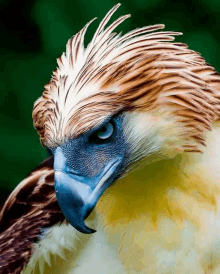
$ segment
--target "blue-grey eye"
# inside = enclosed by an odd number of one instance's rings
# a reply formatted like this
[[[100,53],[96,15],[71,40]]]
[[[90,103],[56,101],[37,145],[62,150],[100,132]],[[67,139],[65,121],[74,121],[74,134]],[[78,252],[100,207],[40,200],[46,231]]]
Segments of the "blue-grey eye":
[[[100,129],[96,132],[96,136],[100,139],[104,140],[107,139],[113,134],[114,130],[113,124],[110,122],[109,122]]]

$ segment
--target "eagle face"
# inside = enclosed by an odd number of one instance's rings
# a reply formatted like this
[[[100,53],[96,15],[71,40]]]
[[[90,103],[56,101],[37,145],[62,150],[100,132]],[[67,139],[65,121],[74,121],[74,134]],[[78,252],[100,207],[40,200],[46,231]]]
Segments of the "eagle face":
[[[92,233],[96,231],[85,225],[84,221],[89,215],[97,203],[103,193],[112,183],[121,178],[131,169],[134,164],[158,151],[162,145],[162,139],[157,131],[152,129],[150,122],[150,117],[140,113],[120,113],[107,118],[102,124],[75,138],[70,138],[65,142],[57,146],[50,149],[54,157],[55,183],[56,196],[61,209],[68,221],[79,231],[85,233]],[[145,126],[148,121],[148,127]]]
[[[112,117],[108,117],[105,121],[98,126],[75,138],[70,138],[66,141],[52,148],[48,148],[52,153],[54,157],[55,185],[56,194],[59,205],[63,213],[72,226],[83,233],[92,233],[96,231],[85,225],[84,221],[89,215],[97,203],[103,193],[112,183],[121,178],[129,171],[134,168],[134,164],[139,162],[144,159],[149,159],[150,156],[161,155],[160,151],[167,141],[168,134],[164,137],[158,127],[162,125],[159,121],[157,126],[153,120],[149,115],[142,113],[125,113],[114,114]]]
[[[55,184],[55,188],[58,201],[62,211],[68,220],[75,228],[84,233],[91,233],[96,231],[87,227],[84,223],[84,219],[88,217],[100,197],[107,187],[122,174],[122,171],[129,165],[129,148],[122,129],[123,119],[123,115],[117,115],[108,119],[99,126],[86,133],[81,135],[75,139],[69,139],[66,143],[51,149],[54,156]]]

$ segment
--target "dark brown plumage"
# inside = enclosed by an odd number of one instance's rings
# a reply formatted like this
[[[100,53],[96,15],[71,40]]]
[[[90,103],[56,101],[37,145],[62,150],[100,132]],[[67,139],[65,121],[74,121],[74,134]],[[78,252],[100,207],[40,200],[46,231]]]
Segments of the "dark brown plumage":
[[[34,243],[38,241],[39,237],[43,231],[41,230],[64,220],[64,218],[57,203],[54,188],[53,158],[51,157],[45,161],[34,170],[20,183],[7,200],[1,212],[0,217],[0,274],[19,274],[28,261],[33,251]]]

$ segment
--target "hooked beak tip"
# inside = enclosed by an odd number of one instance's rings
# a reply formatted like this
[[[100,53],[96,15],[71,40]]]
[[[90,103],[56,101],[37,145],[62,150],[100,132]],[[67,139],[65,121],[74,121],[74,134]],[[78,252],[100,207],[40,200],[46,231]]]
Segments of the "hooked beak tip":
[[[95,230],[85,225],[84,221],[80,226],[76,227],[74,223],[74,227],[79,231],[85,234],[92,234],[98,231],[96,230]]]

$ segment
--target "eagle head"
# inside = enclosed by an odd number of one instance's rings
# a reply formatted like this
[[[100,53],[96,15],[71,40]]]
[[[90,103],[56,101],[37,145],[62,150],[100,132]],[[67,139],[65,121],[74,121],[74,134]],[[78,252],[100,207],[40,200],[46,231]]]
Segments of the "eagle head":
[[[38,132],[42,143],[54,157],[55,187],[58,202],[63,213],[72,226],[84,233],[91,233],[95,231],[85,225],[84,221],[89,215],[103,193],[114,182],[126,174],[142,160],[147,162],[173,156],[184,151],[200,152],[205,144],[204,134],[219,114],[219,99],[215,96],[216,72],[199,54],[187,48],[185,44],[173,42],[174,36],[182,33],[162,31],[156,31],[164,28],[164,25],[157,25],[140,28],[122,35],[112,31],[130,15],[122,16],[107,27],[105,27],[113,14],[120,5],[118,4],[110,10],[101,22],[88,46],[84,49],[84,36],[91,21],[79,32],[68,41],[66,51],[58,60],[58,68],[53,74],[51,81],[45,87],[43,94],[35,103],[33,111],[34,125]]]

